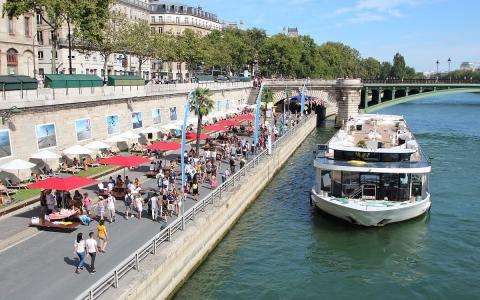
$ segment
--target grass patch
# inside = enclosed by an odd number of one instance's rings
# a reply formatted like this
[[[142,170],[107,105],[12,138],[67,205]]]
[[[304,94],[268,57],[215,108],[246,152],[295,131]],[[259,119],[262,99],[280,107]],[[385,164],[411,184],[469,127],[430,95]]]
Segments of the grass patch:
[[[112,171],[116,168],[112,166],[99,166],[97,167],[91,167],[86,170],[83,170],[78,173],[77,176],[84,177],[91,177],[110,171]]]
[[[17,202],[23,201],[34,197],[39,197],[41,192],[41,190],[35,189],[20,189],[22,190],[18,190],[14,195],[11,195],[11,197],[14,203]]]

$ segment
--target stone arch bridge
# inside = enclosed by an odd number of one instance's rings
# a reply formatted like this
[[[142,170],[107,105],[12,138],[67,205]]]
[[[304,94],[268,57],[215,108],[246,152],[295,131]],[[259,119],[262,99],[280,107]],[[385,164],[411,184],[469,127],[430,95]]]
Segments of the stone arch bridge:
[[[370,113],[386,107],[427,97],[454,93],[473,92],[480,92],[480,82],[450,82],[430,80],[400,81],[371,81],[363,82],[359,79],[339,79],[337,80],[268,80],[264,81],[264,86],[270,88],[274,94],[274,99],[275,103],[282,101],[286,98],[286,90],[290,91],[292,96],[299,95],[304,85],[306,89],[306,95],[318,98],[326,103],[328,114],[337,114],[337,122],[340,123],[351,117],[355,116],[360,112]]]

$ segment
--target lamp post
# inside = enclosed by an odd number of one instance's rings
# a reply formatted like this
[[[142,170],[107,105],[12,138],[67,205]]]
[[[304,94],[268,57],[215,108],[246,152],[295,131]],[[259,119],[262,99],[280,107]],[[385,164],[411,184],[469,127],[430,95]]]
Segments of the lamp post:
[[[450,57],[448,59],[448,68],[449,80],[451,83],[451,61],[452,61]]]
[[[437,80],[439,76],[439,63],[440,63],[438,59],[437,59],[436,64],[436,68]]]

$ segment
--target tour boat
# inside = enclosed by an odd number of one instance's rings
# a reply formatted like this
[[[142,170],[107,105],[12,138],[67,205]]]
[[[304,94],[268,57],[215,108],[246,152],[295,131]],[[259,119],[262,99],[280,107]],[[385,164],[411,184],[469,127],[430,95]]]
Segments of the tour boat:
[[[354,224],[365,226],[381,226],[391,223],[403,221],[417,217],[427,212],[431,205],[430,195],[428,190],[431,167],[414,136],[402,116],[388,115],[364,114],[348,120],[326,145],[318,145],[318,149],[314,164],[316,171],[316,181],[311,193],[311,200],[320,210]]]

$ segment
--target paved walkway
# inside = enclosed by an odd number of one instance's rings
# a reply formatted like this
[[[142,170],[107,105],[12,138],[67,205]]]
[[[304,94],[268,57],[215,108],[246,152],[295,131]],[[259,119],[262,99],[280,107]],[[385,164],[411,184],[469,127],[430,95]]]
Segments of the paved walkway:
[[[142,220],[135,218],[125,219],[123,202],[117,200],[117,221],[111,224],[107,224],[110,240],[107,246],[107,253],[97,255],[96,264],[96,274],[90,274],[85,270],[78,275],[74,273],[77,256],[73,252],[73,243],[78,232],[83,232],[86,237],[90,231],[96,232],[97,222],[92,222],[90,226],[82,226],[72,233],[41,231],[34,236],[12,247],[0,252],[0,288],[3,299],[27,299],[32,297],[41,299],[74,298],[89,287],[156,234],[167,224],[162,221],[152,221],[145,211]],[[26,228],[31,216],[37,215],[38,208],[4,219],[0,221],[0,231],[5,230],[2,234],[4,236]],[[129,178],[133,180],[134,178],[145,179],[143,175],[149,169],[146,165],[134,171],[126,171]],[[156,179],[148,179],[142,183],[143,188],[156,187]],[[200,197],[204,197],[212,190],[204,184],[200,189]],[[186,202],[185,211],[195,203],[189,197]],[[219,174],[228,167],[227,162],[222,162]],[[92,195],[97,186],[84,189]],[[113,176],[117,174],[123,174],[123,170],[115,172]],[[90,262],[87,256],[86,264]]]

